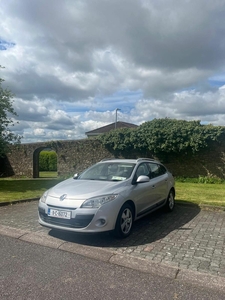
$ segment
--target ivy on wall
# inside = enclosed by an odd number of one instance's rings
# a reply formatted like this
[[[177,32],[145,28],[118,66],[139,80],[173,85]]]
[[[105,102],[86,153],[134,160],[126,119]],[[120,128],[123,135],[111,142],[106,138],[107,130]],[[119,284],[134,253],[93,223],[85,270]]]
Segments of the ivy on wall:
[[[208,147],[212,141],[218,141],[225,136],[225,127],[209,125],[203,125],[198,121],[188,121],[165,118],[163,119],[156,119],[144,123],[136,129],[130,129],[126,128],[113,130],[103,135],[99,136],[99,138],[104,145],[109,149],[113,149],[115,151],[122,151],[137,150],[142,151],[147,149],[154,155],[158,155],[180,153],[195,153]]]

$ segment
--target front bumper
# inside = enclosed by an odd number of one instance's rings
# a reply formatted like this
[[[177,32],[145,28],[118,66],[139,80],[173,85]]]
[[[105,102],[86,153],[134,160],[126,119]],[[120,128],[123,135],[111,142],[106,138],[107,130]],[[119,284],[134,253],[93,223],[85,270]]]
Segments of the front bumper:
[[[110,231],[115,228],[116,220],[118,213],[113,204],[113,209],[114,213],[112,213],[112,203],[108,203],[98,209],[69,208],[53,207],[56,209],[63,211],[63,210],[67,211],[71,211],[71,219],[64,219],[62,218],[49,216],[48,209],[52,206],[49,206],[45,203],[39,201],[39,205],[38,209],[39,215],[39,223],[43,226],[51,228],[76,232],[85,232],[89,233]]]
[[[45,210],[39,208],[39,218],[44,222],[50,224],[66,227],[77,228],[83,228],[88,226],[92,220],[94,216],[94,214],[84,215],[76,215],[75,218],[67,219],[57,218],[49,216],[45,212]]]

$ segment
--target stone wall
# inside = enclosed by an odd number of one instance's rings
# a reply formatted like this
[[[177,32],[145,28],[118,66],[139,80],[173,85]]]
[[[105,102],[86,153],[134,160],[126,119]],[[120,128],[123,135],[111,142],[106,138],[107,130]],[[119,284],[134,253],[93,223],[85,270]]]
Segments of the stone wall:
[[[17,146],[12,146],[10,152],[4,160],[0,159],[0,177],[6,177],[11,176],[37,178],[39,177],[39,153],[44,149],[51,149],[57,152],[57,170],[59,176],[67,176],[81,171],[104,158],[120,157],[124,158],[152,157],[148,150],[144,153],[136,152],[123,153],[118,154],[108,150],[97,140],[93,139],[82,139],[84,140],[64,141],[55,141],[42,143],[24,144]],[[220,178],[225,178],[225,142],[211,144],[213,145],[207,150],[195,155],[174,155],[159,157],[159,158],[175,176],[195,177],[202,176],[216,176]]]
[[[82,171],[83,169],[100,160],[106,157],[112,157],[112,154],[102,147],[102,145],[96,140],[83,139],[85,140],[65,141],[48,142],[42,143],[23,144],[16,146],[12,146],[10,153],[7,154],[7,158],[1,164],[0,175],[7,176],[33,177],[35,178],[39,177],[39,154],[42,150],[47,149],[51,149],[57,152],[57,167],[58,175],[62,176]]]

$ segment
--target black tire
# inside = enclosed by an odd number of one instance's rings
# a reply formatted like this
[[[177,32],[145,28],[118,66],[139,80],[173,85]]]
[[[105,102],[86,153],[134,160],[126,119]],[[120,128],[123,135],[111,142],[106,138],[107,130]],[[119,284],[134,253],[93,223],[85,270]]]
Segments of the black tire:
[[[127,203],[125,203],[121,208],[117,218],[116,225],[114,231],[114,235],[119,238],[125,238],[129,236],[131,232],[132,229],[134,216],[132,207]]]
[[[173,190],[171,189],[167,198],[167,200],[165,206],[165,210],[169,212],[173,211],[175,204],[175,195]]]

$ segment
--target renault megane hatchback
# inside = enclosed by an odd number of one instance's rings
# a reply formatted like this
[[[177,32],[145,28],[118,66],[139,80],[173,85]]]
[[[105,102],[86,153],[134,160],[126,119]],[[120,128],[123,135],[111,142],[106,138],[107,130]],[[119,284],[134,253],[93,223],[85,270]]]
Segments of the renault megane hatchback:
[[[72,178],[63,181],[45,192],[39,200],[39,223],[44,226],[56,229],[78,232],[91,233],[110,231],[114,231],[115,235],[119,237],[127,237],[131,232],[132,226],[134,221],[159,208],[164,206],[168,211],[172,211],[174,207],[175,191],[173,175],[158,161],[146,158],[140,158],[138,159],[105,159],[92,166],[80,174],[77,174]]]

